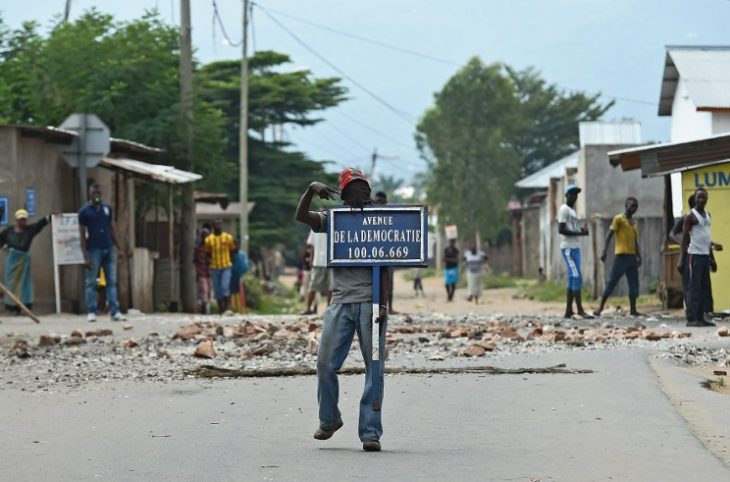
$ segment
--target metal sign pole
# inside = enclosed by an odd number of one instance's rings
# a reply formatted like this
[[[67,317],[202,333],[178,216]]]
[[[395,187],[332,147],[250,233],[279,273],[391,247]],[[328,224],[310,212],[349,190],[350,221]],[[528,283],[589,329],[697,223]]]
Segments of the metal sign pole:
[[[372,348],[371,353],[372,366],[371,371],[371,382],[373,397],[372,404],[372,408],[375,412],[380,410],[380,400],[382,391],[380,385],[380,369],[381,371],[380,337],[382,326],[378,321],[380,308],[381,274],[381,267],[377,265],[372,267],[372,279],[373,291],[372,314],[371,339]]]

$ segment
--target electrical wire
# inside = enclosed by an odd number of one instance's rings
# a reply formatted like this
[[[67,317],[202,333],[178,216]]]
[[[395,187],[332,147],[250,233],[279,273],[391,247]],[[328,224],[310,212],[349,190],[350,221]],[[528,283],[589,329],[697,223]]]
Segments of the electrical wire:
[[[214,17],[218,24],[224,37],[229,45],[233,47],[238,47],[242,45],[243,39],[238,42],[233,42],[227,33],[221,17],[219,13],[217,5],[216,0],[211,0],[213,8],[214,13]]]
[[[396,115],[413,126],[415,126],[416,118],[402,110],[395,107],[366,87],[361,83],[354,79],[307,44],[299,37],[285,26],[277,19],[259,5],[255,4],[266,16],[294,39],[298,43],[312,54],[349,81]]]
[[[330,27],[326,25],[313,22],[266,6],[266,10],[276,14],[308,25],[335,33],[344,36],[392,50],[433,61],[454,66],[460,66],[463,64],[449,60],[390,44],[377,40],[353,34]],[[265,9],[256,3],[257,8]]]
[[[361,126],[366,129],[374,133],[399,145],[408,149],[413,149],[413,145],[409,145],[402,141],[373,127],[368,124],[357,119],[347,114],[343,111],[339,109],[332,110],[350,121]]]
[[[343,36],[384,48],[444,64],[460,67],[464,64],[451,60],[442,58],[373,39],[354,34],[333,28],[326,25],[315,22],[269,7],[265,8],[258,4],[251,2],[257,7],[270,13],[291,19],[307,25],[334,33]],[[565,87],[564,88],[570,91],[582,93],[588,95],[599,95],[611,100],[645,105],[656,107],[658,102],[636,99],[599,92],[593,93],[580,89],[576,89]]]

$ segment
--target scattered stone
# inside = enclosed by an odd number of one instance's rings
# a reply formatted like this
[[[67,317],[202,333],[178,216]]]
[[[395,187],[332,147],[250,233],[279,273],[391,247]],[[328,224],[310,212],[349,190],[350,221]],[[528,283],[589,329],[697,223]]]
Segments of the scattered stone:
[[[136,340],[132,339],[129,339],[125,341],[122,346],[127,349],[130,349],[135,348],[139,346],[139,344]]]
[[[82,332],[78,330],[75,330],[71,332],[70,336],[72,337],[76,337],[83,338],[83,334]]]
[[[51,347],[56,345],[61,342],[61,337],[56,335],[41,335],[38,343],[38,347]]]
[[[201,358],[211,359],[216,358],[217,354],[214,348],[212,340],[208,339],[203,341],[199,343],[193,355],[194,357]]]
[[[87,340],[81,337],[75,336],[73,336],[63,341],[63,345],[71,347],[74,346],[82,345],[87,343]]]
[[[463,351],[463,355],[469,357],[480,357],[485,356],[485,352],[486,352],[485,348],[478,344],[471,344]]]
[[[89,337],[93,337],[112,336],[114,332],[110,329],[97,329],[95,330],[91,330],[86,332],[85,336],[88,338]]]
[[[9,351],[10,354],[19,357],[17,358],[25,359],[30,357],[29,348],[27,341],[21,339],[17,339]]]
[[[133,325],[129,324],[123,324],[122,327],[124,331],[129,331],[133,329],[134,328]]]
[[[717,331],[717,335],[721,337],[726,337],[730,336],[730,329],[727,327],[720,327]]]
[[[714,370],[713,373],[714,375],[721,376],[727,376],[727,371],[725,370]]]

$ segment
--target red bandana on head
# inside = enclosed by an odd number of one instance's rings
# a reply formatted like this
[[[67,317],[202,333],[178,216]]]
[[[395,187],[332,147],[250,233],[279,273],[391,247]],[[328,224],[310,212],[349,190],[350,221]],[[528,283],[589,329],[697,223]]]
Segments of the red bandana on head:
[[[362,180],[369,184],[369,183],[366,177],[359,169],[353,168],[345,168],[339,175],[338,180],[340,193],[342,193],[347,185],[354,180]]]

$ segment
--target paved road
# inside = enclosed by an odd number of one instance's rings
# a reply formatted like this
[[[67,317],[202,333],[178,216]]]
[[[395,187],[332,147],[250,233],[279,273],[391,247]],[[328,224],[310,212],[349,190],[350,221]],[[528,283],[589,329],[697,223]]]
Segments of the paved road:
[[[607,481],[612,480],[713,481],[730,480],[730,469],[702,446],[663,392],[643,353],[637,351],[555,353],[531,358],[511,358],[502,362],[503,366],[546,365],[565,361],[572,367],[596,369],[595,375],[475,376],[394,376],[387,379],[382,453],[363,453],[356,432],[356,408],[362,383],[360,377],[342,377],[341,404],[346,425],[328,442],[317,442],[310,437],[317,424],[314,378],[220,381],[189,380],[165,385],[128,382],[90,385],[68,392],[33,394],[12,389],[1,392],[0,472],[4,480],[300,480],[304,481],[395,480]]]

